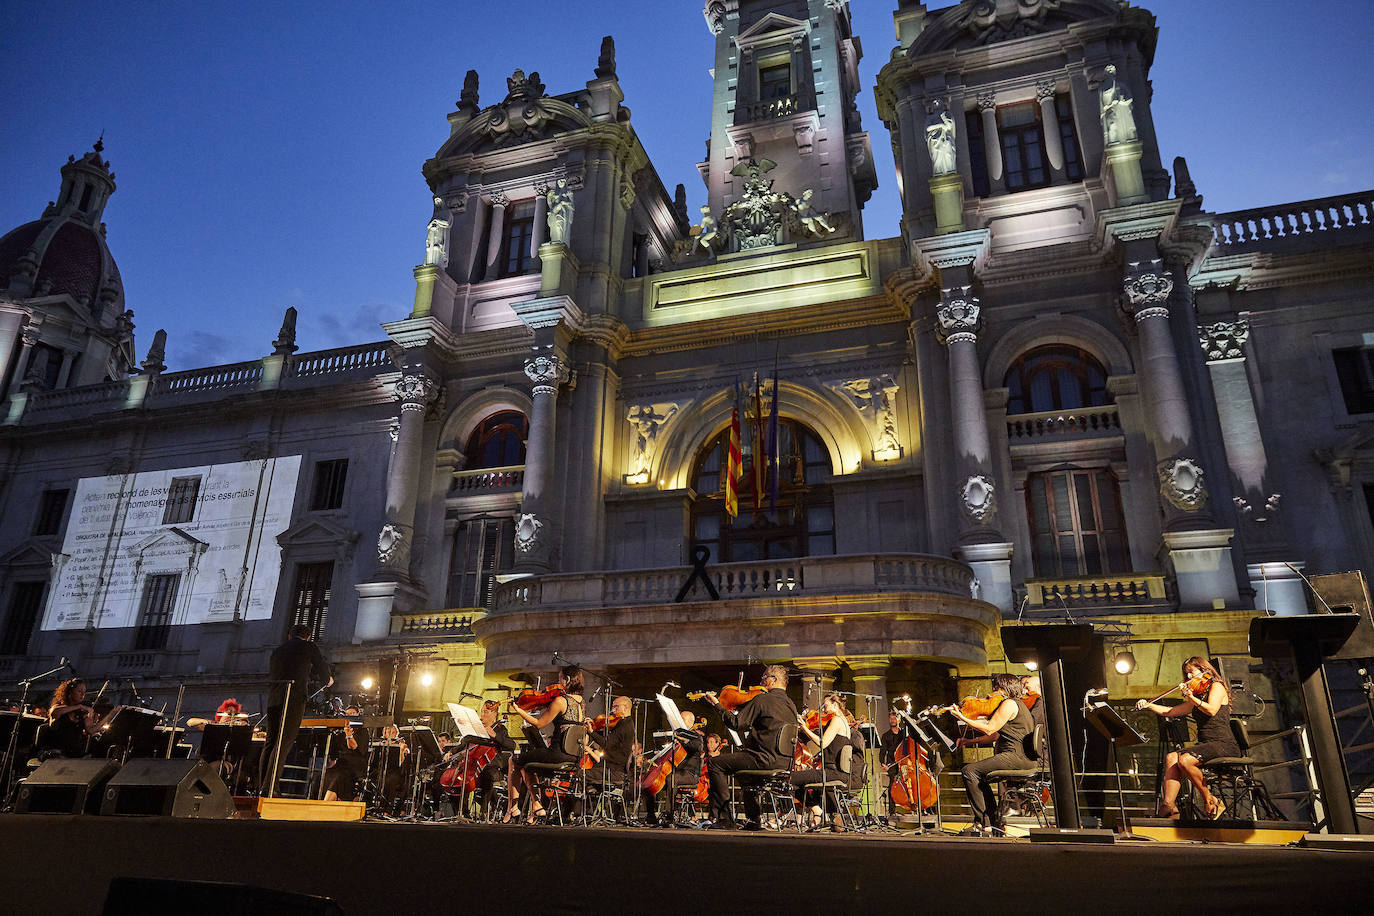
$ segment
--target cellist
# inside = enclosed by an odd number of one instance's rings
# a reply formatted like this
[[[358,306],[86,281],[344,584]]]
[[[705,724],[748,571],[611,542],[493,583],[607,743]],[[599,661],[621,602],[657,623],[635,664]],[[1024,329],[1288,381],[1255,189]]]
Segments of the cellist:
[[[1022,678],[1007,672],[992,675],[993,692],[1004,697],[986,719],[969,717],[956,706],[948,709],[961,722],[981,734],[979,738],[958,740],[957,747],[993,743],[994,756],[965,765],[961,771],[973,816],[973,824],[960,835],[1005,836],[1005,824],[1001,822],[992,788],[986,781],[986,773],[998,770],[1032,769],[1037,765],[1031,758],[1027,743],[1034,730],[1034,719],[1022,700],[1026,690]]]
[[[703,763],[704,737],[701,730],[704,720],[698,723],[691,712],[683,711],[681,715],[691,737],[678,730],[672,740],[682,745],[685,751],[685,758],[673,767],[669,776],[657,790],[647,785],[643,787],[643,797],[646,810],[646,823],[651,827],[660,826],[659,807],[659,796],[665,792],[674,792],[683,787],[696,787],[701,777]]]
[[[740,770],[790,770],[792,748],[779,748],[779,738],[784,728],[795,721],[797,709],[786,693],[788,675],[786,667],[772,664],[766,668],[760,682],[764,691],[732,711],[724,709],[714,693],[705,694],[708,702],[721,709],[725,723],[743,737],[744,747],[740,751],[721,754],[708,760],[709,804],[713,829],[735,829],[736,825],[729,803],[729,777]],[[758,799],[759,787],[755,784],[742,784],[747,830],[763,830]]]

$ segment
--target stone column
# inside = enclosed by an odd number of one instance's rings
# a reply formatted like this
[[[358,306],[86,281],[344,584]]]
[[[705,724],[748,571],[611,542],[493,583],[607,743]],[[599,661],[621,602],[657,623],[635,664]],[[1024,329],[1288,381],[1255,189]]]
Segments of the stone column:
[[[989,90],[978,93],[977,102],[980,110],[984,145],[985,158],[992,194],[1005,189],[999,136],[997,124],[995,94]]]
[[[1037,97],[1041,110],[1046,156],[1057,177],[1063,177],[1064,169],[1063,149],[1055,100],[1056,94],[1056,81],[1052,79],[1037,81],[1036,87]]]
[[[509,201],[504,193],[498,191],[488,195],[485,199],[491,210],[489,235],[484,280],[496,279],[499,275],[502,244],[504,237],[504,214]]]
[[[839,664],[835,657],[819,657],[815,658],[794,658],[793,663],[802,673],[798,676],[802,686],[801,693],[804,707],[811,709],[819,709],[823,697],[833,689]]]
[[[527,445],[521,509],[515,532],[516,570],[529,573],[547,572],[555,569],[557,563],[556,546],[560,528],[560,508],[557,496],[553,492],[558,389],[569,377],[569,369],[565,359],[554,352],[552,345],[536,349],[536,355],[526,359],[524,369],[532,384],[533,404]]]
[[[855,698],[856,714],[862,716],[871,716],[870,720],[878,727],[880,733],[886,730],[886,716],[889,705],[887,682],[887,672],[891,659],[870,657],[858,658],[849,657],[846,660],[853,673],[854,685],[854,693],[861,695]],[[864,695],[878,697],[871,705]]]
[[[438,396],[438,384],[425,374],[407,374],[395,382],[393,397],[400,402],[397,438],[386,481],[385,523],[379,535],[377,548],[378,573],[386,577],[401,580],[409,580],[409,559],[413,541],[418,471],[425,412]]]
[[[548,190],[547,186],[541,185],[536,187],[534,221],[532,231],[530,256],[535,258],[539,257],[539,247],[547,241],[547,209],[548,205],[547,194]]]
[[[12,377],[12,391],[17,391],[21,388],[33,350],[39,341],[39,329],[33,325],[26,325],[20,335],[20,350]]]

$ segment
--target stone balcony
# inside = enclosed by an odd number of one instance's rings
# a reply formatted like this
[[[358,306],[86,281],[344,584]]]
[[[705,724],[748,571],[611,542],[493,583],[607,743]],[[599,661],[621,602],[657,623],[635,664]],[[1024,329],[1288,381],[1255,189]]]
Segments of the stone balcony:
[[[1374,241],[1374,190],[1357,193],[1219,214],[1212,217],[1216,254],[1227,254],[1246,251],[1295,250]]]
[[[1172,609],[1177,605],[1169,594],[1164,575],[1135,573],[1065,578],[1038,578],[1026,580],[1027,609],[1031,611],[1042,610],[1070,609],[1079,612],[1135,612]]]
[[[946,557],[915,554],[867,554],[710,565],[705,572],[720,596],[713,600],[698,579],[679,603],[676,596],[693,573],[693,566],[558,574],[510,580],[497,588],[494,612],[472,625],[486,652],[489,674],[548,667],[549,652],[556,649],[587,664],[636,667],[739,662],[749,656],[772,659],[917,657],[978,671],[986,665],[985,638],[1000,617],[995,606],[972,597],[973,572],[967,565]]]
[[[521,465],[458,471],[454,472],[450,488],[450,496],[472,496],[493,493],[516,493],[521,491],[523,487],[525,467]]]
[[[1104,438],[1122,435],[1120,418],[1116,404],[1102,406],[1021,414],[1007,417],[1007,433],[1009,446],[1016,446],[1090,438]]]

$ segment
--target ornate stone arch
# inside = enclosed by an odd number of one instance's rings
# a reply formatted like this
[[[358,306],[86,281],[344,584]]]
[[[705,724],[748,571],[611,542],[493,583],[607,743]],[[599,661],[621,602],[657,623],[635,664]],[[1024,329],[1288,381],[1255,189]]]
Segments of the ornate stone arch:
[[[808,426],[823,442],[830,456],[833,473],[837,476],[857,471],[864,456],[869,455],[873,447],[870,434],[855,411],[842,408],[836,396],[787,381],[780,381],[779,409],[782,414]],[[669,428],[667,440],[659,450],[651,479],[663,480],[666,488],[673,489],[685,487],[698,450],[729,423],[733,404],[733,392],[728,387],[712,394],[693,406]]]
[[[984,365],[984,387],[990,389],[1003,387],[1005,375],[1020,356],[1036,347],[1049,344],[1066,344],[1077,346],[1097,358],[1110,375],[1128,375],[1134,372],[1129,353],[1125,346],[1107,327],[1093,320],[1073,315],[1059,315],[1017,324],[997,339],[989,353]]]
[[[501,410],[516,410],[528,418],[532,412],[532,398],[527,394],[515,388],[503,386],[483,389],[466,397],[453,409],[445,420],[439,440],[439,451],[461,451],[473,429],[486,417]]]

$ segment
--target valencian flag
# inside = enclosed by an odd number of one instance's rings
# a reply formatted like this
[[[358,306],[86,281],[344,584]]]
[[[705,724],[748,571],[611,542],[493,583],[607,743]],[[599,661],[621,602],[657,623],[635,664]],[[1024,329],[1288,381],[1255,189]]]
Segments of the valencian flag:
[[[754,488],[754,508],[756,517],[762,510],[766,480],[766,468],[768,464],[768,458],[764,432],[764,418],[760,376],[754,372],[753,413],[751,426],[752,452],[752,473]]]
[[[732,518],[738,516],[738,491],[743,467],[741,437],[741,388],[738,378],[735,384],[735,402],[731,417],[729,439],[727,447],[727,456],[725,482],[725,498],[727,514]]]

